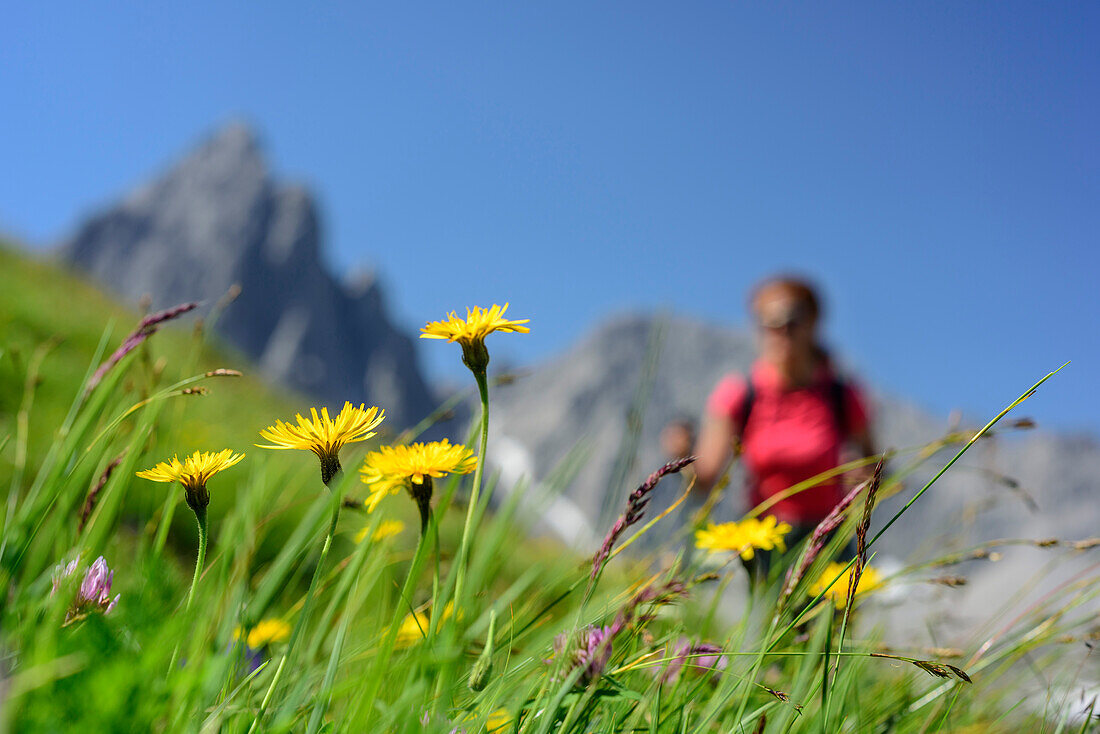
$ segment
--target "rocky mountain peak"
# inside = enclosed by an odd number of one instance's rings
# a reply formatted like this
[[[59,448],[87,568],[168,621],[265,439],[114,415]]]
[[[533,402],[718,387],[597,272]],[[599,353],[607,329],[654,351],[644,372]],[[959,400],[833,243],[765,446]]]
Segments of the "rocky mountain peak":
[[[247,181],[262,181],[268,174],[259,134],[245,122],[231,122],[215,130],[172,167],[173,181],[202,181],[209,190],[220,185],[237,185]]]
[[[432,409],[434,399],[422,376],[411,339],[392,325],[377,282],[348,287],[324,268],[320,256],[322,232],[314,198],[304,186],[282,182],[271,174],[257,133],[245,124],[232,123],[214,132],[162,174],[83,222],[59,248],[64,258],[131,302],[149,294],[154,308],[201,299],[209,308],[234,284],[241,285],[241,294],[218,319],[216,327],[221,336],[256,360],[268,376],[300,389],[338,407],[345,400],[384,405],[394,424],[416,421]]]

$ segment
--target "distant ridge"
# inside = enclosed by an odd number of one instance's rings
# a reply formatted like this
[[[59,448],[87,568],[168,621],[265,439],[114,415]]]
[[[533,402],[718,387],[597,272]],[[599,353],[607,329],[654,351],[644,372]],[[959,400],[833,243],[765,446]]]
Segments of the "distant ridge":
[[[385,406],[392,426],[410,424],[430,412],[435,400],[423,377],[410,337],[396,329],[389,318],[380,284],[371,276],[352,284],[338,281],[321,263],[321,229],[314,200],[305,188],[276,181],[269,172],[255,131],[238,122],[219,129],[166,172],[82,223],[60,248],[63,258],[131,302],[149,294],[155,309],[188,300],[205,300],[207,309],[237,283],[242,293],[216,320],[216,332],[256,361],[268,378],[293,386],[338,408],[344,399]]]

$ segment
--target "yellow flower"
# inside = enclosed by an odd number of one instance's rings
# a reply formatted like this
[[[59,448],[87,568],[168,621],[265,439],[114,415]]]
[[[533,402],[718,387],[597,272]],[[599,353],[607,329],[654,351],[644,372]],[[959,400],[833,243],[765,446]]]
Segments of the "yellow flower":
[[[766,550],[778,549],[782,552],[786,550],[783,536],[793,528],[785,522],[778,522],[774,516],[768,516],[762,520],[755,518],[748,518],[740,522],[733,522],[716,525],[711,523],[704,529],[696,531],[696,547],[713,553],[724,552],[736,552],[745,560],[751,560],[755,554],[755,549]]]
[[[851,569],[844,570],[847,564],[830,562],[810,590],[811,596],[815,596],[825,591],[826,586],[843,571],[839,578],[825,593],[825,598],[832,599],[837,609],[845,608],[850,581]],[[871,566],[865,566],[860,577],[856,593],[857,597],[883,586],[882,578],[879,572]]]
[[[181,462],[176,455],[167,462],[161,462],[151,469],[136,472],[137,476],[154,481],[168,483],[179,481],[185,489],[185,497],[190,507],[197,513],[203,512],[209,503],[209,495],[205,485],[213,475],[236,464],[244,458],[244,454],[234,454],[229,448],[216,453],[196,451]]]
[[[504,318],[504,314],[508,307],[508,302],[502,307],[495,304],[486,310],[480,307],[468,308],[466,318],[462,319],[452,310],[443,321],[428,322],[421,330],[420,338],[441,339],[459,343],[463,349],[463,359],[469,368],[475,372],[484,371],[489,361],[488,354],[484,346],[484,338],[494,332],[505,332],[528,333],[530,329],[522,324],[529,323],[529,319],[509,320]]]
[[[408,614],[402,622],[397,635],[396,644],[399,647],[406,647],[418,641],[424,637],[430,621],[427,614],[422,613]]]
[[[407,481],[416,484],[422,484],[426,477],[439,478],[449,473],[466,474],[476,467],[477,460],[465,446],[459,444],[451,445],[447,438],[437,442],[392,446],[383,446],[377,451],[369,452],[360,471],[364,482],[373,485],[381,484],[388,487],[395,484],[399,487]],[[372,510],[378,501],[372,497]]]
[[[428,322],[422,329],[421,338],[444,339],[452,342],[471,343],[484,340],[489,334],[497,331],[508,332],[528,333],[530,329],[522,324],[529,323],[529,319],[509,320],[502,318],[508,307],[508,302],[502,307],[495,304],[490,308],[485,310],[480,307],[468,308],[466,318],[461,320],[454,311],[449,313],[445,321]]]
[[[513,720],[511,714],[505,709],[501,708],[494,711],[489,715],[486,725],[486,730],[491,733],[502,732],[511,724]]]
[[[451,445],[446,438],[437,442],[382,447],[377,451],[369,452],[360,470],[361,480],[370,486],[371,493],[366,502],[369,511],[373,511],[385,496],[396,493],[402,488],[409,489],[421,512],[422,526],[426,526],[428,509],[432,491],[432,478],[438,478],[448,474],[466,474],[476,469],[477,459],[464,445]]]
[[[372,537],[372,542],[378,542],[384,539],[395,536],[404,531],[405,523],[399,520],[386,520],[379,524]],[[355,543],[361,543],[366,537],[370,527],[368,526],[361,529],[355,538]]]
[[[513,721],[511,714],[505,708],[498,708],[489,714],[485,725],[485,729],[488,734],[497,734],[507,731]],[[464,719],[465,722],[474,722],[479,718],[476,713],[470,712]]]
[[[417,612],[408,614],[404,619],[397,634],[396,643],[397,647],[406,647],[421,641],[425,636],[430,623],[429,613],[423,612]],[[447,602],[437,625],[437,632],[442,626],[443,621],[453,616],[453,602]]]
[[[263,620],[258,623],[245,635],[243,630],[238,626],[235,631],[237,639],[245,639],[247,647],[257,650],[269,644],[283,641],[287,639],[292,631],[290,625],[281,620],[272,618]]]
[[[346,402],[334,420],[330,418],[327,408],[322,408],[320,416],[315,408],[311,408],[311,419],[306,419],[300,414],[296,415],[297,425],[276,421],[275,425],[261,430],[260,435],[272,443],[256,446],[273,449],[295,449],[310,450],[320,458],[323,482],[327,485],[339,470],[339,450],[347,443],[363,441],[375,435],[374,430],[384,420],[384,411],[376,407],[366,409],[363,403],[356,409],[350,402]]]

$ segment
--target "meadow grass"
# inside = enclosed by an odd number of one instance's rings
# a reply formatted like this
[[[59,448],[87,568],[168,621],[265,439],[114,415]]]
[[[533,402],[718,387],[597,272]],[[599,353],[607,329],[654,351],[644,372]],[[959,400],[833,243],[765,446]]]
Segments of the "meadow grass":
[[[197,335],[165,330],[130,353],[85,396],[87,380],[137,320],[89,291],[94,308],[51,318],[48,294],[35,303],[7,296],[4,350],[2,478],[9,487],[0,536],[0,569],[7,592],[0,603],[0,727],[7,732],[73,731],[782,732],[1086,731],[1091,710],[1073,719],[1063,694],[1076,680],[1094,624],[1097,570],[1092,566],[1004,622],[998,619],[968,647],[955,650],[886,650],[863,618],[878,592],[868,584],[878,537],[935,483],[937,475],[872,536],[865,524],[877,502],[944,445],[965,454],[978,436],[957,434],[894,456],[891,473],[867,481],[816,557],[803,544],[777,556],[771,571],[731,615],[726,590],[745,581],[738,553],[689,553],[674,540],[670,562],[619,551],[656,520],[646,505],[653,484],[615,488],[619,516],[604,548],[569,548],[535,536],[520,510],[522,491],[493,502],[496,477],[489,471],[437,477],[423,534],[416,505],[401,491],[368,513],[361,502],[369,494],[355,469],[384,436],[342,448],[343,471],[324,483],[309,453],[260,450],[259,431],[301,403],[249,379],[206,376],[213,367],[237,367]],[[209,479],[209,549],[195,578],[196,527],[179,484],[152,484],[134,475],[170,455],[230,447],[247,459]],[[1021,706],[1018,683],[1026,668],[1054,671],[1062,688],[1051,687],[1047,707]],[[112,569],[112,606],[80,596],[84,569],[101,555]],[[941,566],[989,558],[990,548],[974,547],[897,572],[886,584]],[[827,566],[854,534],[862,551],[852,563]],[[477,400],[492,388],[473,365]],[[13,269],[39,267],[0,251]],[[484,439],[487,416],[482,414],[470,437]],[[1062,549],[1071,556],[1089,552],[1088,542]],[[991,432],[1017,401],[981,431]],[[74,560],[78,569],[64,578],[60,569]],[[208,395],[182,393],[209,386]]]

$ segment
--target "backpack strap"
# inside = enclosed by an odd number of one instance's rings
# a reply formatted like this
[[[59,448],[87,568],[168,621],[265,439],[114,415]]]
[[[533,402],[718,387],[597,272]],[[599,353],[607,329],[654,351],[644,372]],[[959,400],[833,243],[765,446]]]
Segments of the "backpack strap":
[[[842,440],[850,438],[850,424],[848,418],[846,395],[846,385],[840,378],[834,376],[830,381],[828,388],[830,404],[838,433]]]

